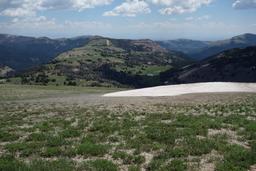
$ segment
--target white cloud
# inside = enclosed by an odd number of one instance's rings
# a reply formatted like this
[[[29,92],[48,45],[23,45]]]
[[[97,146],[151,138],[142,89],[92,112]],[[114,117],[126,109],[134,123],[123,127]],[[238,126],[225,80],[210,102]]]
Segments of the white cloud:
[[[173,6],[175,7],[171,7],[160,9],[159,12],[163,15],[167,15],[178,14],[182,14],[186,12],[187,12],[189,11],[180,6]]]
[[[161,5],[166,6],[166,7],[159,10],[160,13],[164,15],[181,14],[185,13],[189,13],[197,11],[202,6],[210,4],[213,0],[152,0],[152,3],[159,5]]]
[[[12,24],[13,24],[20,27],[20,26],[24,26],[35,27],[35,28],[43,26],[47,26],[47,28],[53,28],[57,27],[57,25],[55,19],[48,19],[44,16],[40,16],[38,17],[33,17],[21,19],[17,18],[14,19]]]
[[[68,9],[80,11],[90,8],[93,8],[98,6],[107,5],[111,4],[114,0],[0,0],[0,15],[12,17],[17,17],[36,16],[39,11],[50,10]],[[205,5],[209,4],[214,0],[124,0],[121,4],[110,11],[105,12],[103,15],[106,16],[120,16],[118,15],[127,16],[135,16],[138,14],[147,14],[151,12],[150,8],[148,3],[161,6],[163,7],[158,11],[164,15],[180,14],[193,12]],[[237,5],[241,0],[239,1],[237,0]]]
[[[33,16],[35,15],[35,11],[34,10],[30,10],[22,8],[8,8],[10,9],[3,10],[1,13],[1,15],[12,17],[18,17],[29,16]]]
[[[114,0],[8,0],[10,1],[4,0],[0,0],[0,14],[5,16],[14,17],[18,17],[31,16],[35,15],[39,11],[53,9],[71,9],[81,11],[88,8],[93,8],[97,6],[110,4]]]
[[[119,14],[120,13],[115,12],[115,10],[111,11],[107,11],[103,13],[103,16],[118,16]]]
[[[256,8],[256,0],[236,0],[233,4],[233,8],[238,9],[245,9]]]
[[[128,1],[124,2],[120,5],[116,7],[111,11],[108,11],[103,14],[103,16],[117,16],[121,15],[126,16],[136,16],[138,14],[146,14],[151,12],[151,11],[148,4],[144,1],[140,0],[126,0]]]
[[[71,0],[72,3],[74,8],[81,10],[83,10],[87,8],[94,8],[96,6],[107,5],[111,3],[112,3],[113,0]]]
[[[10,1],[4,1],[3,4],[3,9],[0,14],[3,15],[13,17],[18,17],[31,16],[35,16],[37,10],[40,10],[41,6],[40,6],[42,2],[40,1],[42,0],[22,0],[16,1],[12,0]]]
[[[210,18],[210,16],[208,15],[203,15],[205,16],[195,17],[188,17],[184,20],[189,21],[196,21],[209,20]]]
[[[68,20],[63,22],[59,22],[57,21],[53,18],[48,18],[44,16],[33,16],[29,17],[16,17],[9,21],[0,21],[0,32],[2,33],[17,34],[17,33],[23,35],[36,36],[40,35],[41,36],[50,36],[57,37],[68,36],[91,35],[97,34],[100,35],[104,35],[104,33],[109,32],[113,32],[113,29],[111,24],[103,22],[93,21],[72,21]]]

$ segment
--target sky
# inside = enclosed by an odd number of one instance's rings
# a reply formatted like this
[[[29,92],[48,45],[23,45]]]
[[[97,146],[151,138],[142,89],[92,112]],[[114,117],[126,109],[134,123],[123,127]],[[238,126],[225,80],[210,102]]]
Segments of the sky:
[[[45,36],[54,38],[67,37],[74,37],[84,35],[97,35],[115,38],[143,39],[146,38],[156,40],[166,40],[182,38],[201,40],[219,40],[245,33],[256,33],[256,0],[0,0],[0,33],[30,36],[41,37]]]

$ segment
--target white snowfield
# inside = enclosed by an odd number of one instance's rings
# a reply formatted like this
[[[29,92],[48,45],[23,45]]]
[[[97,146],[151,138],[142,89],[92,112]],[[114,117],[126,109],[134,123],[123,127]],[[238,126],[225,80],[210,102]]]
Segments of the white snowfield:
[[[241,83],[221,82],[211,82],[207,83],[202,83],[184,84],[176,85],[162,86],[147,88],[124,91],[106,94],[102,96],[109,97],[159,97],[172,96],[176,96],[185,94],[204,93],[212,93],[243,92],[249,92],[256,93],[256,83]]]

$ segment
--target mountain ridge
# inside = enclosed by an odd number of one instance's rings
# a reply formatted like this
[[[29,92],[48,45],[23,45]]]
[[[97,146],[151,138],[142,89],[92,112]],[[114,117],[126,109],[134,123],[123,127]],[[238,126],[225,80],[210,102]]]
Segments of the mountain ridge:
[[[230,82],[256,82],[256,46],[252,46],[245,48],[237,48],[225,51],[213,56],[207,58],[197,63],[175,70],[171,70],[167,71],[160,76],[164,79],[166,78],[170,84],[185,83],[208,82],[217,82],[221,81]]]
[[[76,47],[80,47],[86,43],[89,37],[86,37],[78,39],[51,39],[47,37],[41,37],[37,38],[24,36],[20,36],[0,34],[0,64],[9,66],[15,70],[20,71],[28,69],[42,64],[47,63],[53,59],[59,54],[65,51],[70,50]]]
[[[202,41],[198,40],[182,39],[171,40],[163,41],[158,41],[159,44],[167,49],[180,51],[184,53],[190,57],[196,60],[201,60],[213,55],[214,55],[223,51],[235,48],[245,48],[249,46],[253,46],[256,45],[256,34],[246,33],[236,36],[235,36],[229,39],[220,40],[216,41]]]
[[[247,45],[249,41],[253,45],[255,35],[251,34],[244,34],[222,41],[211,42],[207,41],[198,41],[182,39],[176,40],[176,46],[184,48],[189,50],[189,47],[181,45],[184,42],[195,45],[192,50],[199,49],[203,46],[214,44],[212,47],[222,47],[217,49],[217,53],[199,61],[193,61],[184,53],[166,48],[159,42],[148,39],[116,39],[98,36],[82,36],[69,39],[62,38],[55,40],[45,37],[35,38],[31,37],[7,35],[0,35],[0,52],[8,51],[10,56],[8,60],[12,60],[12,53],[22,52],[28,48],[32,49],[21,55],[28,53],[29,58],[24,60],[22,57],[13,61],[17,63],[29,63],[30,65],[17,72],[20,77],[23,84],[64,85],[99,86],[121,86],[119,87],[129,86],[138,88],[159,85],[170,82],[170,84],[177,83],[215,81],[254,81],[253,75],[246,76],[245,73],[255,74],[244,67],[246,60],[250,61],[254,66],[254,47],[248,48]],[[0,64],[3,72],[8,78],[7,69],[12,76],[15,68],[7,62],[3,62],[3,53],[0,53]],[[219,78],[223,71],[225,74],[227,69],[233,77],[237,76],[237,79],[232,79],[224,74],[224,79]],[[224,58],[221,61],[221,56],[225,55],[234,56],[234,61],[229,61]],[[224,45],[233,45],[227,47],[231,49],[218,52]],[[216,62],[221,66],[215,66],[214,72],[209,67]],[[234,72],[234,68],[239,68],[244,75],[242,78],[240,72]],[[243,60],[238,63],[239,59],[238,54],[242,56],[246,56],[249,58],[242,58]],[[237,45],[241,46],[246,49],[234,49],[232,47]],[[9,46],[3,47],[4,42],[10,42]],[[208,74],[217,78],[209,79],[206,75]],[[225,68],[225,63],[230,68],[222,70],[221,67]],[[35,56],[42,51],[41,57]],[[34,47],[40,47],[41,51]],[[42,57],[45,61],[39,61]],[[48,53],[47,49],[53,50]],[[18,38],[18,45],[15,44]],[[243,78],[248,78],[248,80],[242,79]],[[235,66],[231,62],[235,62]],[[197,79],[203,77],[204,79]],[[208,67],[207,69],[201,70]]]
[[[102,86],[125,86],[142,87],[160,84],[156,79],[158,74],[172,67],[179,67],[190,63],[190,60],[178,53],[168,51],[152,40],[144,39],[140,40],[118,39],[113,39],[102,37],[94,37],[89,39],[87,43],[84,46],[64,52],[55,58],[52,62],[37,69],[27,72],[22,75],[23,83],[30,84],[54,84],[63,85]]]

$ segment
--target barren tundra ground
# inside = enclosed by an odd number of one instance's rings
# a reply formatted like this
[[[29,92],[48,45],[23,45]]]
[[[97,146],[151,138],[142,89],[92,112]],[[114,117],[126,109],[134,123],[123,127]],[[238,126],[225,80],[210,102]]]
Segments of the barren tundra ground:
[[[192,94],[169,97],[102,97],[103,94],[121,90],[97,88],[59,87],[0,85],[0,170],[7,171],[11,170],[28,171],[40,170],[55,171],[83,170],[87,171],[112,171],[121,170],[125,171],[154,170],[160,171],[171,170],[177,171],[188,170],[216,171],[239,170],[256,170],[256,93],[216,93]]]

